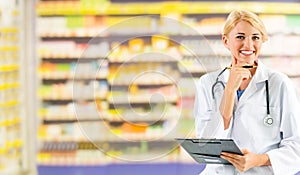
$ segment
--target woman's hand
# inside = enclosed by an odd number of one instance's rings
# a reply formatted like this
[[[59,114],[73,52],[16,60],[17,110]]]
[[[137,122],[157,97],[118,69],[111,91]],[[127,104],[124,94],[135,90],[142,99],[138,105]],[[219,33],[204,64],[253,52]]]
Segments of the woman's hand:
[[[232,116],[234,104],[235,97],[236,95],[236,91],[240,88],[245,89],[248,85],[252,76],[251,77],[251,72],[248,68],[243,68],[244,65],[241,65],[237,64],[237,59],[233,57],[229,78],[227,83],[225,87],[224,94],[222,98],[221,103],[219,107],[219,109],[223,119],[224,128],[225,130],[229,128],[230,123]]]
[[[234,91],[238,90],[241,85],[243,80],[247,80],[251,78],[251,73],[249,69],[243,68],[241,67],[245,65],[238,65],[236,59],[232,62],[232,66],[230,71],[230,75],[226,87],[227,85],[229,90],[230,89]]]
[[[224,129],[226,129],[229,127],[232,116],[234,104],[234,100],[236,95],[236,92],[239,88],[244,80],[250,80],[251,76],[251,73],[249,69],[243,68],[241,67],[244,65],[237,65],[237,60],[234,58],[230,72],[229,79],[226,85],[219,109],[222,116],[223,117]],[[243,86],[244,88],[248,85],[244,83]]]
[[[270,166],[271,164],[269,158],[270,157],[266,154],[256,154],[251,152],[246,149],[243,149],[242,151],[243,155],[240,155],[232,153],[222,152],[221,154],[221,158],[222,158],[229,161],[233,166],[237,168],[240,172],[244,172],[254,167],[261,166]]]

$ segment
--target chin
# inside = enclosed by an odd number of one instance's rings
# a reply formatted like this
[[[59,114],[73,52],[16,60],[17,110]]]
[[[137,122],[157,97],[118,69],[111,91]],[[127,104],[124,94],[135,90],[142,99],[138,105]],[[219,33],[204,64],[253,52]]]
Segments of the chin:
[[[246,57],[244,56],[240,58],[239,61],[242,62],[248,63],[251,64],[249,63],[253,64],[255,61],[256,59],[257,61],[257,57],[255,56],[248,56]]]

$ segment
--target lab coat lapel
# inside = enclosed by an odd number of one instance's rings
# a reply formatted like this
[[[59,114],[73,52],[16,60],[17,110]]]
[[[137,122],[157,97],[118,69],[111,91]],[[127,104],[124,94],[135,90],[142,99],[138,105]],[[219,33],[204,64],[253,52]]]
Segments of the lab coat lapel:
[[[240,98],[239,101],[240,104],[244,103],[249,98],[256,92],[257,88],[254,81],[256,79],[253,77],[252,81],[251,81],[243,94]]]
[[[265,67],[261,61],[258,61],[258,66],[255,74],[249,84],[245,91],[241,97],[239,101],[240,106],[241,105],[247,102],[248,99],[253,95],[254,95],[258,88],[257,89],[258,84],[263,82],[268,79],[268,77],[267,73],[265,69]]]

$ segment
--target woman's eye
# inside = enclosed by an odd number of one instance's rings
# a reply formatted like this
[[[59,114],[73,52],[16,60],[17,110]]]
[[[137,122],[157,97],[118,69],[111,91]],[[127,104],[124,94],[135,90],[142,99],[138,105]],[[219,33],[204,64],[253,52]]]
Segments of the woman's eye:
[[[254,40],[259,40],[261,38],[257,36],[255,36],[251,38]]]
[[[237,39],[244,39],[246,37],[242,36],[236,36]]]

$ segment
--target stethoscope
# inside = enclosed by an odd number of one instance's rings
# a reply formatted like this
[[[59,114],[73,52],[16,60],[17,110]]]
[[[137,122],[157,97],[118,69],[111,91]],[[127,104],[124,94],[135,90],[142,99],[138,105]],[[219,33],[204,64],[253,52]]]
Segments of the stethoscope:
[[[273,122],[273,119],[271,115],[270,115],[269,98],[269,91],[268,80],[265,80],[266,94],[267,113],[267,116],[265,117],[263,122],[265,126],[272,126]],[[221,84],[224,90],[225,88],[225,86],[223,82],[219,80],[219,77],[229,68],[227,67],[225,68],[218,74],[215,82],[212,86],[212,95],[213,99],[215,99],[215,95],[214,90],[217,84]]]

